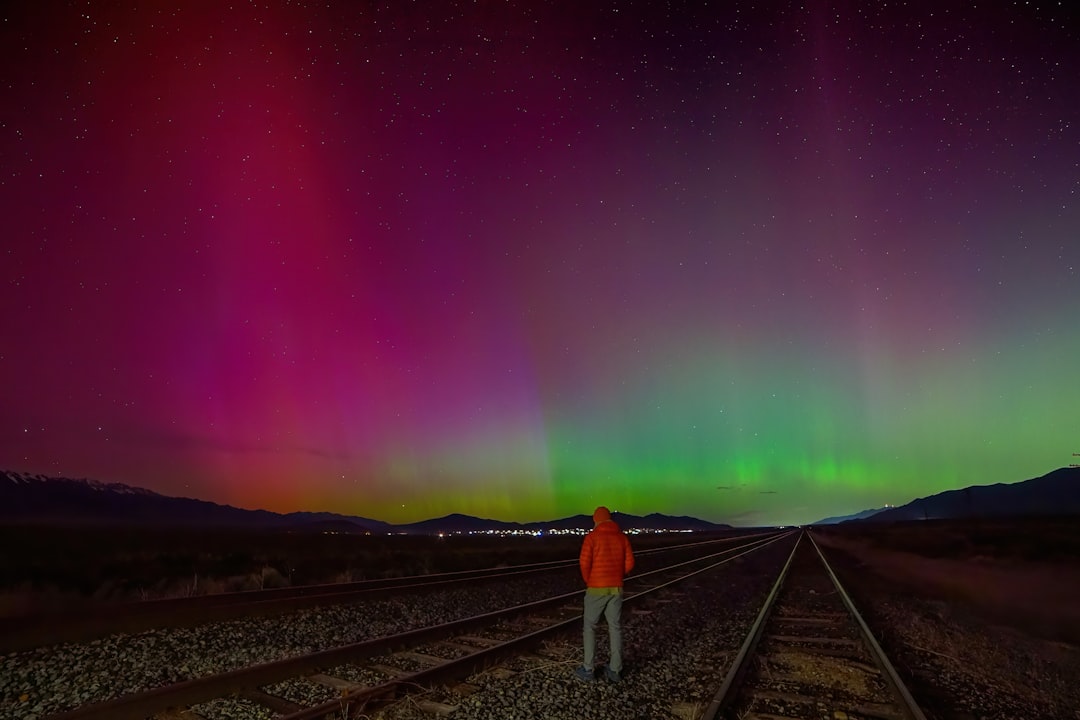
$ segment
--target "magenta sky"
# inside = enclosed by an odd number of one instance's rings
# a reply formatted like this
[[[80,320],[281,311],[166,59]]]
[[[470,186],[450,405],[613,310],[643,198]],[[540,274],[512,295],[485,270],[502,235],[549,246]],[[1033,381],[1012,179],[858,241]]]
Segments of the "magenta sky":
[[[630,513],[664,512],[738,523],[804,522],[971,484],[1020,481],[1068,463],[1080,448],[1080,72],[1077,14],[1058,4],[718,3],[715,8],[667,11],[658,3],[290,3],[111,3],[20,3],[0,16],[0,210],[0,468],[130,484],[252,508],[332,510],[397,522],[461,512],[515,521],[585,513],[600,502]]]

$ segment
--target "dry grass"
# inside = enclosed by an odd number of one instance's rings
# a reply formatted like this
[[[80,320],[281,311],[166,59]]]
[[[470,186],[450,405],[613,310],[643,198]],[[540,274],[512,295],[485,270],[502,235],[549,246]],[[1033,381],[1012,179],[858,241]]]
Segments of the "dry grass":
[[[964,559],[933,557],[876,546],[861,538],[849,538],[839,534],[814,535],[823,548],[841,551],[861,563],[871,572],[887,578],[891,582],[946,601],[959,602],[976,613],[994,622],[1028,631],[1050,640],[1080,643],[1080,567],[1075,562],[1053,561],[1024,561],[1013,558],[999,558],[982,555]]]
[[[1080,569],[1062,548],[1075,547],[1080,524],[1042,526],[1029,522],[1013,525],[1001,521],[993,523],[865,527],[814,532],[826,553],[903,676],[928,711],[928,717],[1009,720],[1022,717],[1080,720],[1080,695],[1075,680],[1080,674],[1080,647],[1067,643],[1080,637]]]

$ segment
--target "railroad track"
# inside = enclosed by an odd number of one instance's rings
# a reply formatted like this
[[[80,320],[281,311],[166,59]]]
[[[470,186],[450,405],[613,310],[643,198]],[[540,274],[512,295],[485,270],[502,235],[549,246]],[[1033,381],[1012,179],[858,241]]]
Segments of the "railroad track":
[[[370,600],[407,593],[440,592],[465,583],[489,581],[507,581],[519,577],[576,568],[577,558],[527,564],[388,579],[377,579],[344,583],[304,586],[90,606],[66,612],[54,612],[0,618],[0,653],[16,652],[61,643],[86,642],[117,633],[136,633],[159,627],[179,628],[243,618],[267,617],[314,607]],[[756,537],[770,537],[770,532],[753,535],[730,537],[652,548],[635,552],[644,565],[653,557],[661,558],[669,554],[688,557],[719,545],[729,544]]]
[[[924,716],[841,585],[809,532],[803,532],[759,613],[711,705],[704,711],[703,720],[791,720],[799,718],[842,718],[846,720],[926,720]]]
[[[455,681],[512,657],[530,653],[547,640],[563,634],[581,632],[581,590],[533,602],[448,623],[170,685],[49,716],[46,720],[80,720],[173,719],[198,720],[213,707],[216,716],[233,715],[228,704],[244,705],[243,716],[299,720],[369,716],[374,710],[421,690]],[[786,538],[789,534],[771,534],[627,578],[625,605],[631,608],[646,599],[669,591],[675,585]],[[447,712],[451,706],[428,699],[433,712]]]

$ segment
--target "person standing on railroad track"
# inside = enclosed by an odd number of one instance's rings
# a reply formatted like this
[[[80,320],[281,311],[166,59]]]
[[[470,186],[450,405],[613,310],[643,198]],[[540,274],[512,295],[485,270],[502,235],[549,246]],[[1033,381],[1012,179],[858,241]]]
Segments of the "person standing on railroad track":
[[[609,661],[604,674],[609,682],[620,682],[623,668],[621,616],[624,577],[634,568],[634,557],[628,538],[613,520],[607,507],[599,506],[593,514],[594,528],[584,538],[579,560],[582,576],[586,584],[583,634],[584,656],[583,665],[575,671],[576,678],[591,682],[595,673],[596,630],[601,614],[606,620],[610,644]]]

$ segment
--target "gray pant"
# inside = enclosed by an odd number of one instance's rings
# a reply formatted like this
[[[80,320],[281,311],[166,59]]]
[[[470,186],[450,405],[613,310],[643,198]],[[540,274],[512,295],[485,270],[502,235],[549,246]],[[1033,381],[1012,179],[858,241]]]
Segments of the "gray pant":
[[[606,620],[610,643],[610,654],[608,668],[617,673],[622,671],[622,649],[621,612],[623,597],[621,589],[617,594],[591,594],[586,591],[584,603],[584,625],[583,630],[584,660],[583,664],[586,669],[593,670],[594,666],[596,646],[596,628],[602,613]]]

